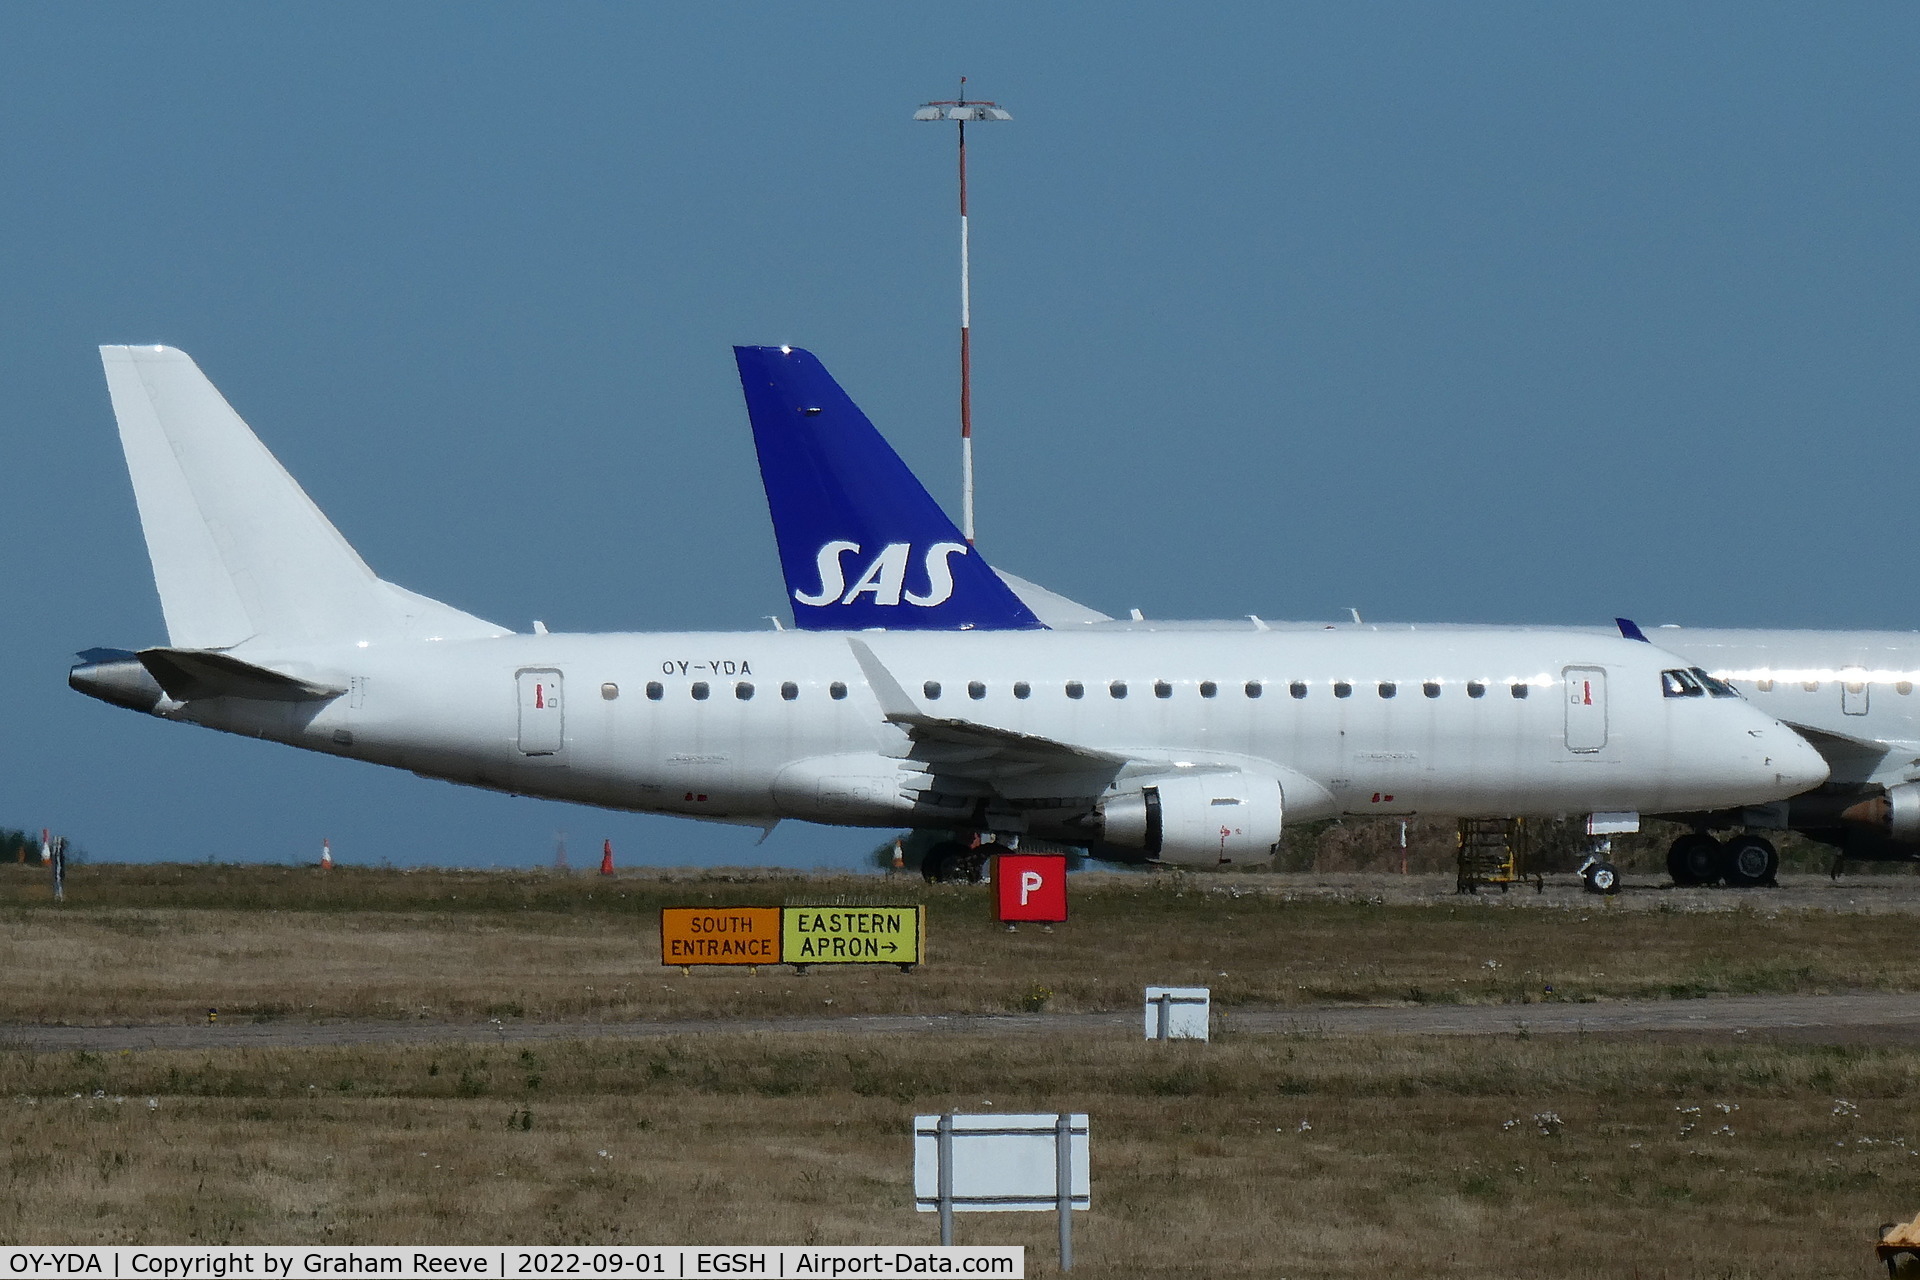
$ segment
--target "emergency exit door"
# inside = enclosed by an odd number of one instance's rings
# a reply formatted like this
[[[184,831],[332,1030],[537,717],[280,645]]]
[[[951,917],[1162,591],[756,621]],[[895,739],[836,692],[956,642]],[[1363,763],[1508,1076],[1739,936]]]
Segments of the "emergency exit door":
[[[1870,696],[1866,670],[1859,667],[1850,667],[1840,670],[1843,714],[1864,716],[1868,713]]]
[[[518,746],[523,754],[531,756],[556,755],[564,748],[564,707],[562,674],[553,669],[530,669],[517,672],[519,717],[518,722]]]
[[[1568,667],[1563,670],[1565,695],[1565,735],[1567,748],[1574,753],[1594,753],[1603,749],[1607,740],[1606,676],[1603,667]]]

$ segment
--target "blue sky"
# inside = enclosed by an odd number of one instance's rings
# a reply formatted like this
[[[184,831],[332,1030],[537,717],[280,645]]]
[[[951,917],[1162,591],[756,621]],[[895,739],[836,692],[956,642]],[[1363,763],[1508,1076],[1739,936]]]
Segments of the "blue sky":
[[[521,630],[751,629],[785,608],[729,344],[792,342],[815,350],[942,498],[956,495],[952,130],[907,120],[964,74],[1017,118],[974,135],[975,330],[980,544],[1001,565],[1114,613],[1459,620],[1904,628],[1920,625],[1903,547],[1917,476],[1914,209],[1920,209],[1920,12],[1909,6],[1402,4],[1157,6],[1153,5],[13,5],[0,10],[0,467],[11,502],[0,558],[11,622],[0,634],[0,826],[56,826],[101,858],[310,859],[326,834],[344,860],[537,865],[564,828],[580,862],[608,836],[628,862],[847,864],[873,843],[864,834],[790,826],[756,849],[753,833],[501,797],[136,717],[65,689],[73,650],[164,638],[94,346],[163,341],[190,351],[375,568],[397,582]]]

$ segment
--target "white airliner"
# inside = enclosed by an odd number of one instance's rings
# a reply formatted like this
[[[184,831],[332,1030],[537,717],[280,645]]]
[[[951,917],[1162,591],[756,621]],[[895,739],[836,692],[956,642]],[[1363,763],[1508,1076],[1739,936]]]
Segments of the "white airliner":
[[[1728,685],[1808,738],[1828,762],[1832,776],[1818,788],[1773,805],[1661,814],[1696,826],[1672,845],[1667,863],[1676,883],[1764,884],[1773,881],[1779,854],[1761,831],[1795,829],[1834,846],[1843,858],[1920,862],[1920,632],[1661,628],[1654,638],[1686,663],[1662,676],[1670,696],[1710,698]],[[973,549],[952,541],[944,515],[869,422],[812,414],[793,420],[756,387],[773,379],[748,377],[745,384],[764,481],[798,625],[806,629],[881,628],[910,631],[948,629],[954,556],[970,556],[983,569]],[[1243,632],[1249,629],[1354,633],[1409,630],[1412,625],[1248,620],[1165,622],[1115,619],[1001,571],[1006,607],[972,609],[970,625],[1018,630],[1040,625],[1082,632]],[[925,548],[928,577],[950,588],[918,596],[897,584],[914,548]],[[1632,640],[1649,638],[1623,618],[1615,628]],[[1711,831],[1746,827],[1724,845]],[[1459,630],[1458,624],[1420,624],[1426,632]],[[1348,813],[1378,812],[1370,804],[1347,808]],[[1594,628],[1544,628],[1577,633]]]
[[[515,633],[377,578],[184,353],[165,347],[108,347],[101,353],[167,626],[168,644],[140,650],[88,650],[69,676],[74,689],[141,712],[483,787],[604,806],[769,827],[784,817],[855,826],[941,828],[961,840],[1037,837],[1095,848],[1102,856],[1191,865],[1256,864],[1271,858],[1284,822],[1354,811],[1456,815],[1707,811],[1779,800],[1820,784],[1828,766],[1800,737],[1721,686],[1698,698],[1667,696],[1681,661],[1650,645],[1603,634],[1519,630],[1094,632],[1047,629],[946,525],[908,549],[857,526],[808,550],[809,597],[880,606],[908,598],[947,612],[949,630],[572,635]],[[746,347],[738,352],[750,402],[808,428],[873,429],[806,352]]]

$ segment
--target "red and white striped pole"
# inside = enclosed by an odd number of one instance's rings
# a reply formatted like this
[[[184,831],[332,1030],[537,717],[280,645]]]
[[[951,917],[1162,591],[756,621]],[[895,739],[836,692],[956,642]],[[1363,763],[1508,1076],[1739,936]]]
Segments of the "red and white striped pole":
[[[970,257],[965,121],[964,116],[957,121],[960,236],[961,290],[960,295],[960,409],[962,452],[962,534],[970,546],[975,540],[974,515],[974,465],[971,426],[970,355]],[[964,103],[965,77],[961,77],[961,99]]]
[[[960,232],[960,425],[962,449],[962,508],[961,531],[970,545],[975,539],[974,500],[975,481],[971,420],[970,269],[967,156],[965,126],[968,121],[1010,121],[1011,114],[993,102],[966,100],[965,93],[966,78],[962,76],[960,96],[954,101],[925,103],[915,112],[914,119],[925,121],[951,120],[957,123]]]

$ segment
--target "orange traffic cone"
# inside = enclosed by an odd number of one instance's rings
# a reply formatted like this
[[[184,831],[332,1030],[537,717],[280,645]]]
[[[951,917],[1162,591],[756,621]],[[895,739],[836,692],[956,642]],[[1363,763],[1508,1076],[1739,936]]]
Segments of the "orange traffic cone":
[[[891,866],[893,870],[898,871],[904,870],[904,857],[901,837],[896,837],[893,843]]]
[[[320,867],[324,870],[330,870],[334,867],[330,849],[330,839],[323,839],[323,846]]]
[[[610,876],[614,875],[613,853],[610,839],[603,841],[603,854],[600,867],[600,874],[604,876]]]

